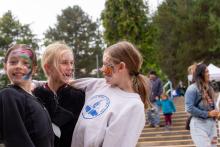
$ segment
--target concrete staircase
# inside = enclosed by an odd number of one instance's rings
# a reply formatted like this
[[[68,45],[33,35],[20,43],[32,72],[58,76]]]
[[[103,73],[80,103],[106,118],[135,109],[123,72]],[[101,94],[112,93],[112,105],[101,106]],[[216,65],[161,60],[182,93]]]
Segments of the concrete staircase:
[[[172,117],[172,125],[170,130],[165,130],[164,123],[164,119],[162,113],[161,116],[161,124],[160,122],[161,127],[157,128],[153,128],[149,127],[146,125],[142,132],[142,133],[139,139],[138,143],[136,147],[195,147],[195,146],[191,138],[190,133],[188,130],[185,130],[185,121],[187,117],[187,113],[185,112],[184,105],[184,99],[183,97],[179,97],[174,99],[174,102],[176,106],[177,111]],[[220,147],[220,139],[218,136],[218,146]]]

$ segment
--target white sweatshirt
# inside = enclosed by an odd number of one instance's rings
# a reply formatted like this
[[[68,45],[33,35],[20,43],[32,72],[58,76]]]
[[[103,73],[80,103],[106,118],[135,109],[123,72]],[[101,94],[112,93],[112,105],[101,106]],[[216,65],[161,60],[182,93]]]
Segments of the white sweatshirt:
[[[135,147],[137,143],[139,137],[145,124],[145,120],[144,105],[141,100],[140,96],[136,93],[130,93],[123,91],[117,87],[113,87],[105,82],[105,79],[86,78],[74,81],[74,86],[81,89],[85,91],[86,95],[86,101],[75,128],[72,139],[72,143],[71,147]]]

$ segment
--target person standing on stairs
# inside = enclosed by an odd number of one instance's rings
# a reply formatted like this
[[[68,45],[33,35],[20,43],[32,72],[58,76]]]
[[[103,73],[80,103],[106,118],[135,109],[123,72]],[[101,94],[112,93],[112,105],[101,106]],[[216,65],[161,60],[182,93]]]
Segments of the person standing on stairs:
[[[209,83],[209,72],[207,66],[204,64],[197,64],[195,70],[194,74],[194,78],[195,82],[188,87],[185,94],[185,107],[186,111],[192,115],[192,118],[190,124],[190,133],[193,141],[197,147],[217,147],[217,135],[216,120],[215,120],[220,114],[215,108],[214,95],[214,91],[210,84]]]
[[[148,76],[151,82],[151,87],[152,89],[150,97],[150,100],[153,106],[154,111],[155,110],[154,114],[155,113],[153,117],[149,116],[151,115],[148,111],[147,113],[148,117],[149,125],[153,127],[159,127],[160,123],[160,106],[158,106],[157,101],[158,100],[160,99],[160,95],[161,95],[163,91],[163,87],[162,83],[160,79],[157,75],[156,71],[153,70],[149,72]]]
[[[176,112],[176,109],[174,104],[172,100],[170,100],[167,94],[165,93],[167,92],[163,92],[161,96],[161,100],[158,100],[158,105],[161,106],[165,121],[165,129],[168,129],[169,130],[172,124],[172,116],[173,112]]]

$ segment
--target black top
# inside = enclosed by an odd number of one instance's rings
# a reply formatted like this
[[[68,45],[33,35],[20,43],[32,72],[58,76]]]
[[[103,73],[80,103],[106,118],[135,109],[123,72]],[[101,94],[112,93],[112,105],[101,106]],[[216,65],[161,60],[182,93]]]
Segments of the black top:
[[[5,88],[0,91],[0,136],[2,140],[6,147],[54,147],[53,133],[50,118],[47,111],[44,106],[40,103],[38,99],[28,93],[21,88],[12,84],[11,86]]]
[[[45,106],[47,108],[50,115],[53,123],[57,125],[60,129],[61,131],[61,135],[60,139],[56,138],[55,139],[55,144],[54,142],[55,147],[69,147],[71,146],[72,134],[81,111],[85,102],[85,93],[80,90],[68,85],[64,85],[57,90],[56,94],[53,93],[49,88],[47,84],[44,85],[39,87],[38,87],[33,91],[34,95],[40,98]]]

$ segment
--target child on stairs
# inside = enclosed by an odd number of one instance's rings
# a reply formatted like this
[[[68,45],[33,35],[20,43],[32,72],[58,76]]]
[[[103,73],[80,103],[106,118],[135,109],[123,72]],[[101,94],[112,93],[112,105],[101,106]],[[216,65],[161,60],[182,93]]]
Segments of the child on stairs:
[[[172,125],[172,116],[173,112],[176,112],[176,109],[174,104],[172,100],[170,100],[167,94],[165,93],[167,92],[163,92],[161,96],[161,100],[159,100],[157,101],[158,105],[162,108],[162,110],[165,120],[165,129],[168,130],[169,130],[171,125]]]

